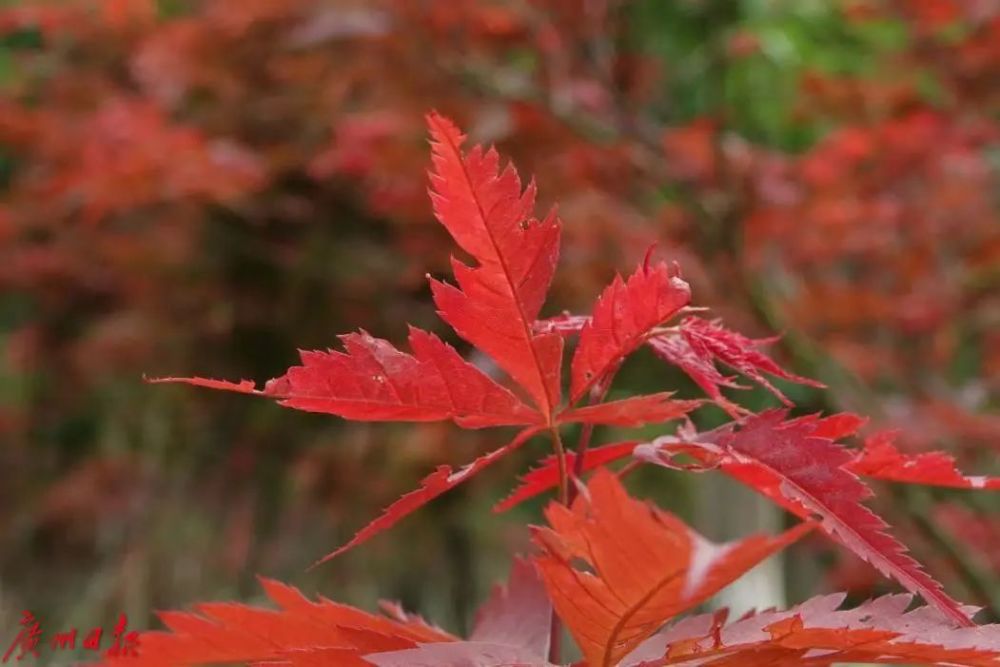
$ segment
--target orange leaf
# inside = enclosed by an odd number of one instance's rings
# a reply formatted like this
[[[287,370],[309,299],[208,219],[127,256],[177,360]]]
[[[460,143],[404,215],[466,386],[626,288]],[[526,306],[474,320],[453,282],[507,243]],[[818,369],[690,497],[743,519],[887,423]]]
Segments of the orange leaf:
[[[535,528],[535,539],[544,553],[535,559],[554,605],[592,667],[611,667],[671,618],[703,602],[765,558],[788,545],[812,528],[812,523],[803,523],[777,537],[759,535],[735,542],[714,545],[674,516],[628,496],[616,477],[606,470],[599,470],[571,509],[554,503],[545,512],[551,528]]]
[[[195,613],[165,612],[159,615],[171,632],[145,632],[140,635],[137,656],[108,656],[103,664],[109,667],[179,667],[223,663],[283,663],[289,653],[332,651],[342,658],[337,664],[362,666],[361,656],[373,652],[410,648],[422,643],[455,641],[449,634],[415,621],[405,622],[378,616],[344,605],[325,600],[313,603],[295,589],[275,581],[261,579],[269,598],[281,608],[274,610],[233,603],[206,603],[198,605]]]

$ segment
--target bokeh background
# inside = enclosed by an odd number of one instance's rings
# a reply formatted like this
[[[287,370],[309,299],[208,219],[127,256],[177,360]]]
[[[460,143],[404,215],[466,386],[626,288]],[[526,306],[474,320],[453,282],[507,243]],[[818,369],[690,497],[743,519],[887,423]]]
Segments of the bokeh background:
[[[654,241],[659,255],[679,261],[701,304],[747,335],[785,334],[772,352],[787,368],[827,383],[828,392],[781,384],[802,412],[847,409],[871,416],[871,429],[898,429],[901,448],[951,450],[969,472],[998,473],[1000,425],[1000,1],[991,0],[0,0],[0,631],[13,638],[21,609],[32,609],[47,628],[107,626],[123,611],[134,628],[156,627],[153,611],[210,599],[257,599],[257,573],[363,606],[391,597],[457,631],[527,537],[522,523],[539,519],[539,502],[500,517],[489,510],[544,447],[530,447],[353,553],[307,574],[305,570],[440,462],[464,463],[503,438],[439,425],[370,425],[290,411],[253,398],[143,383],[143,374],[265,379],[282,373],[300,348],[324,348],[355,327],[401,342],[408,322],[450,335],[434,315],[424,273],[447,274],[451,244],[430,213],[426,190],[428,151],[422,115],[432,107],[456,118],[476,142],[493,142],[539,182],[542,204],[557,203],[566,227],[561,266],[546,312],[585,311],[616,270],[629,271]],[[1000,498],[978,494],[881,488],[876,507],[956,596],[1000,614]],[[784,521],[710,475],[694,479],[659,473],[638,475],[637,486],[717,539]],[[751,604],[796,601],[823,590],[849,589],[858,599],[887,588],[868,568],[818,538],[768,572],[745,597]],[[617,391],[695,390],[680,374],[641,358],[623,371]],[[749,407],[775,404],[760,389],[730,395]],[[723,413],[706,409],[701,424],[718,423]]]

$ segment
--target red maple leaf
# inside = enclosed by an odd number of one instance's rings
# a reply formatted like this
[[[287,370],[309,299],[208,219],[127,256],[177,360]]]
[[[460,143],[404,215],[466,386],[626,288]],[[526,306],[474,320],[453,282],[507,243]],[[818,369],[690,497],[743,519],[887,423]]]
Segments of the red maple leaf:
[[[334,414],[347,419],[370,421],[435,421],[449,419],[466,428],[542,423],[543,417],[481,371],[460,357],[454,349],[433,335],[412,327],[409,336],[414,355],[402,352],[386,341],[372,337],[364,331],[341,336],[345,351],[305,351],[301,353],[302,365],[290,368],[285,375],[268,381],[263,390],[256,390],[252,382],[229,383],[201,378],[163,378],[154,382],[183,382],[211,388],[263,395],[277,399],[284,406],[312,412]]]
[[[440,315],[465,339],[488,354],[528,392],[539,409],[550,419],[560,402],[561,337],[551,334],[537,334],[532,330],[552,280],[558,258],[561,223],[552,212],[539,222],[533,215],[536,188],[533,182],[522,192],[520,179],[511,165],[501,171],[497,151],[476,146],[463,157],[460,148],[465,138],[451,121],[432,113],[428,118],[432,141],[434,170],[431,174],[431,196],[436,216],[459,246],[479,263],[473,268],[453,258],[452,265],[458,288],[432,279],[432,292]]]
[[[432,112],[427,118],[432,144],[431,198],[436,216],[461,249],[475,261],[474,266],[452,259],[456,287],[431,278],[431,290],[440,315],[460,336],[490,356],[528,397],[531,405],[467,361],[433,334],[410,327],[410,354],[363,331],[340,336],[345,351],[302,351],[302,363],[257,389],[251,381],[232,382],[202,378],[161,378],[153,382],[176,382],[273,398],[286,407],[366,421],[452,421],[465,428],[517,425],[526,427],[508,444],[455,471],[443,465],[424,479],[420,488],[401,497],[346,544],[322,559],[320,563],[360,544],[509,453],[543,429],[574,422],[630,426],[676,419],[698,406],[697,402],[671,400],[668,392],[573,408],[562,408],[560,383],[563,342],[560,333],[534,327],[552,279],[559,253],[560,223],[553,213],[540,220],[534,217],[535,184],[524,187],[512,165],[502,169],[497,151],[476,146],[463,155],[464,137],[452,122]],[[617,278],[598,301],[593,322],[586,327],[573,361],[574,402],[584,390],[606,376],[651,333],[653,328],[688,303],[691,290],[663,264],[650,268],[647,261],[626,283]]]
[[[654,267],[642,266],[625,281],[618,275],[598,298],[591,318],[583,324],[571,368],[571,397],[574,402],[583,397],[594,384],[613,374],[624,358],[636,350],[654,333],[654,328],[672,317],[690,302],[690,287],[677,276],[673,275],[664,262]]]
[[[480,457],[456,471],[446,465],[441,465],[432,473],[423,479],[419,488],[403,495],[387,507],[378,517],[367,524],[346,543],[314,563],[313,568],[365,542],[369,539],[389,528],[430,501],[465,481],[476,474],[482,469],[524,444],[538,430],[529,428],[522,431],[508,444]]]
[[[643,268],[626,283],[619,280],[601,296],[608,304],[601,310],[595,309],[595,317],[601,314],[600,330],[605,331],[604,338],[613,341],[604,347],[604,354],[610,355],[613,349],[627,350],[626,355],[636,348],[635,342],[647,344],[658,357],[682,370],[714,401],[736,418],[747,412],[723,396],[720,387],[745,389],[732,377],[721,374],[715,364],[720,362],[760,383],[786,404],[790,404],[786,396],[765,377],[765,373],[796,383],[823,388],[821,383],[786,371],[758,348],[776,339],[753,340],[723,327],[720,322],[694,317],[687,317],[675,326],[663,328],[642,328],[642,324],[652,321],[655,307],[641,300],[652,298],[650,293],[630,300],[623,296],[632,293],[623,285],[636,285],[652,292],[649,281],[639,281]],[[555,317],[535,322],[534,331],[554,333],[567,337],[580,333],[582,348],[584,333],[596,326],[591,318],[565,313]],[[578,361],[574,356],[574,367],[582,378],[577,382],[584,383],[588,373],[595,374],[589,367],[600,363],[601,358],[592,352]],[[606,321],[612,319],[609,309],[625,322],[618,325],[632,334],[610,329]],[[608,364],[611,369],[622,357],[612,356]],[[596,356],[597,360],[585,365],[583,359]]]
[[[854,427],[852,419],[824,420],[808,417],[785,421],[785,410],[772,410],[746,419],[738,429],[736,424],[728,424],[706,434],[682,433],[679,437],[668,436],[635,448],[635,456],[641,460],[672,467],[671,454],[681,451],[695,455],[708,465],[715,466],[801,517],[818,516],[826,533],[912,592],[918,594],[959,625],[973,625],[960,605],[945,593],[939,583],[922,569],[907,553],[905,547],[887,532],[888,524],[861,503],[874,494],[847,466],[853,459],[852,453],[829,437]]]
[[[790,404],[784,394],[768,381],[764,373],[801,384],[817,387],[824,387],[822,383],[789,372],[783,369],[766,355],[759,351],[759,346],[773,342],[776,339],[753,340],[722,326],[719,321],[710,321],[695,317],[688,317],[680,325],[681,337],[696,356],[708,363],[715,359],[760,383],[785,403]],[[679,364],[701,386],[706,387],[711,380],[709,376],[702,377],[694,370]]]
[[[672,392],[661,392],[654,394],[642,395],[570,409],[559,413],[558,418],[559,423],[577,422],[628,427],[639,426],[644,424],[665,422],[680,418],[701,405],[701,401],[689,400],[671,400]]]

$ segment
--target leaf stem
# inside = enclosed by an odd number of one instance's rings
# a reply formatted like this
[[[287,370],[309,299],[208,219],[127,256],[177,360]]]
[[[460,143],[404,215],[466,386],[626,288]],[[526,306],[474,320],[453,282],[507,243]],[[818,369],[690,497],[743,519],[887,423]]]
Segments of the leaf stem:
[[[557,666],[561,661],[561,649],[562,627],[561,621],[553,607],[551,615],[550,632],[550,640],[548,661]]]
[[[569,483],[566,456],[566,451],[557,426],[552,426],[550,430],[557,459],[559,479],[558,496],[560,504],[568,505],[570,501],[569,496]],[[557,664],[561,661],[561,645],[562,625],[554,607],[551,614],[549,655],[548,659],[550,663]]]
[[[552,426],[550,430],[557,459],[559,480],[558,493],[559,502],[565,505],[569,503],[568,491],[569,485],[567,461],[566,450],[557,426]]]
[[[586,453],[591,441],[594,429],[594,424],[588,422],[583,425],[577,445],[572,474],[576,478],[580,478],[584,471]],[[610,387],[612,377],[608,377],[597,384],[591,390],[587,405],[603,402]],[[567,493],[567,504],[571,504],[575,498],[577,491],[576,484],[570,484]]]
[[[632,460],[627,464],[620,469],[617,474],[619,479],[623,479],[639,468],[644,462],[637,460]]]
[[[594,429],[594,424],[588,422],[584,424],[577,445],[572,474],[576,477],[580,477],[584,470],[584,459],[590,443]],[[572,490],[569,495],[573,495]]]
[[[570,473],[568,469],[566,450],[557,426],[550,428],[558,464],[559,484],[558,496],[559,502],[565,505],[571,505],[577,495],[577,486],[571,482]],[[593,435],[594,425],[586,422],[583,426],[577,445],[572,474],[573,478],[579,478],[583,473],[585,455]],[[562,626],[559,617],[553,608],[550,630],[550,641],[549,662],[556,664],[560,662]],[[610,386],[610,377],[592,387],[587,403],[591,404],[603,401]]]

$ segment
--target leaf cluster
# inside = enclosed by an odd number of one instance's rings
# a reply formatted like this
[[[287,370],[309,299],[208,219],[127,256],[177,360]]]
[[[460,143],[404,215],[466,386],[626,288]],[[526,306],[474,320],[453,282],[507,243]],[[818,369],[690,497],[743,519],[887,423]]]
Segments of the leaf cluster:
[[[556,487],[558,495],[545,511],[546,526],[531,529],[537,553],[515,562],[508,585],[495,590],[468,639],[455,638],[390,605],[385,618],[326,601],[314,603],[274,581],[264,583],[279,612],[234,605],[201,605],[195,614],[166,614],[170,634],[149,634],[142,661],[152,665],[233,662],[292,665],[321,664],[530,666],[560,663],[557,626],[565,623],[588,665],[633,667],[675,664],[829,664],[846,661],[987,665],[1000,663],[1000,628],[973,623],[974,609],[954,601],[891,534],[887,523],[862,503],[874,495],[861,476],[900,482],[974,489],[1000,488],[1000,480],[965,476],[945,454],[904,455],[886,434],[872,435],[857,450],[837,442],[857,435],[866,420],[848,413],[790,418],[783,409],[754,413],[732,404],[718,389],[736,386],[734,378],[720,374],[716,361],[762,384],[784,399],[762,372],[805,384],[812,381],[783,371],[749,339],[691,313],[691,290],[676,268],[647,257],[628,278],[617,277],[601,292],[589,316],[539,317],[557,265],[561,223],[555,213],[534,216],[535,183],[524,186],[512,165],[502,166],[496,150],[477,146],[463,151],[464,136],[451,121],[433,112],[427,118],[432,147],[431,196],[436,216],[469,260],[452,259],[454,284],[431,278],[431,291],[440,316],[460,337],[489,356],[510,380],[509,386],[462,358],[455,349],[428,332],[411,327],[409,353],[363,331],[342,336],[344,350],[302,352],[302,363],[258,389],[253,382],[189,378],[161,379],[271,398],[290,408],[367,421],[451,421],[463,428],[517,426],[513,439],[459,469],[441,466],[323,561],[363,543],[537,436],[550,438],[554,454],[526,476],[502,508]],[[787,611],[760,611],[728,623],[724,612],[678,619],[763,560],[816,528],[928,603],[907,613],[911,595],[882,597],[852,610],[838,611],[840,596],[817,598]],[[713,544],[675,516],[629,496],[620,479],[626,471],[646,463],[695,472],[717,469],[744,483],[798,517],[799,522],[779,536],[756,535],[725,544]],[[675,399],[667,392],[605,400],[622,361],[645,345],[689,375],[733,417],[730,423],[701,434],[687,421],[675,432],[646,443],[628,442],[589,447],[594,425],[659,425],[682,419],[705,402]],[[571,422],[584,424],[575,452],[568,453],[560,429]],[[575,337],[566,392],[563,385],[564,346]],[[624,457],[632,461],[617,474],[603,466]],[[677,463],[677,455],[686,454],[695,463]]]

